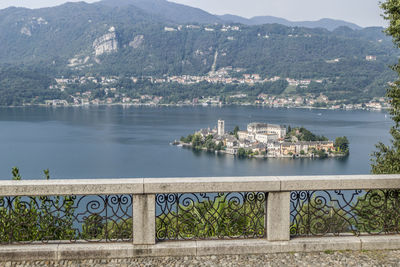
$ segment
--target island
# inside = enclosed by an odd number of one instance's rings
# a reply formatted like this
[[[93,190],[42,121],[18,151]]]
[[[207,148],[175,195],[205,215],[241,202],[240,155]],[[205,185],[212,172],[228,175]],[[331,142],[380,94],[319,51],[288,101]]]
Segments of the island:
[[[181,137],[179,141],[174,141],[173,144],[178,146],[191,148],[195,150],[204,150],[217,153],[224,153],[233,155],[242,158],[315,158],[344,157],[349,154],[349,142],[346,136],[338,137],[333,142],[324,136],[318,136],[303,127],[295,127],[264,123],[254,122],[247,125],[247,130],[241,131],[237,125],[231,132],[225,132],[225,120],[218,120],[217,126],[212,129],[202,129],[185,137]]]

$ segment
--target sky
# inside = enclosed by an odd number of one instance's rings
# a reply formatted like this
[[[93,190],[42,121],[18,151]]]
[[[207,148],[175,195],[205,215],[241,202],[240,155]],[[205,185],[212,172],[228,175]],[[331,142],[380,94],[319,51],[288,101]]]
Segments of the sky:
[[[381,16],[381,11],[379,7],[380,0],[244,0],[169,0],[171,1],[199,8],[211,13],[220,15],[225,14],[230,14],[237,15],[249,18],[255,16],[264,16],[266,15],[280,17],[293,21],[314,20],[325,18],[339,19],[355,23],[363,27],[372,26],[386,26],[385,22]],[[12,6],[18,6],[32,8],[38,8],[58,5],[68,1],[65,0],[0,0],[0,9]],[[90,3],[98,1],[99,0],[85,0]],[[69,0],[69,2],[77,2],[80,0]]]

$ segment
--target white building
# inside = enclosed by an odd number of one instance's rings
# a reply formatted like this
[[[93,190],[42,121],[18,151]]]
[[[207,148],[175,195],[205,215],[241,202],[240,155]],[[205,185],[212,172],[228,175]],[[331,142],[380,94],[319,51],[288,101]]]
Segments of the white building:
[[[243,140],[248,139],[248,132],[246,131],[238,131],[238,138],[239,140]]]
[[[206,129],[202,129],[195,134],[199,134],[204,138],[205,138],[209,135],[213,135],[217,132],[216,131],[215,129],[211,130],[210,128]]]
[[[278,139],[278,135],[275,133],[266,133],[268,134],[262,133],[259,133],[255,134],[255,140],[262,143],[266,143],[265,144],[270,141],[277,141]]]
[[[271,157],[276,157],[280,156],[281,148],[281,144],[277,142],[272,141],[267,143],[267,155]]]
[[[277,140],[285,137],[286,135],[286,128],[282,126],[278,125],[258,123],[252,123],[247,126],[247,131],[239,131],[238,133],[238,137],[240,141],[249,140],[247,141],[253,142],[257,142],[266,143],[271,141],[277,141]]]
[[[226,148],[226,153],[234,155],[238,154],[237,153],[239,148],[237,147],[228,147],[230,148]]]
[[[177,31],[175,28],[169,27],[164,27],[164,31],[168,32],[172,32]]]
[[[277,138],[284,138],[286,135],[286,128],[280,125],[269,124],[261,123],[255,123],[257,122],[248,124],[247,128],[247,132],[253,134],[275,134],[279,137]]]
[[[227,148],[237,147],[238,143],[237,144],[237,139],[231,136],[228,136],[226,139],[226,144]]]

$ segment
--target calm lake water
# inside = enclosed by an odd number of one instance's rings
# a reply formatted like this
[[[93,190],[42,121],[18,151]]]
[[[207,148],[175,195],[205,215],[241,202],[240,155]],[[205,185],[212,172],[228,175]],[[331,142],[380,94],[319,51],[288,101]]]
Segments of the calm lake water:
[[[275,109],[256,107],[163,107],[153,108],[141,107],[103,106],[84,108],[51,108],[37,107],[0,109],[0,179],[10,179],[12,166],[18,166],[24,179],[34,179],[43,178],[42,170],[49,167],[52,178],[106,178],[234,176],[294,175],[341,174],[368,174],[370,170],[370,155],[375,149],[374,144],[380,141],[388,144],[390,139],[389,129],[393,123],[385,112],[316,110],[300,109]],[[228,155],[216,155],[205,152],[196,153],[190,150],[171,146],[170,142],[201,128],[214,127],[219,119],[224,119],[228,130],[232,130],[236,124],[243,130],[248,123],[256,121],[295,126],[303,126],[319,135],[324,135],[331,139],[340,136],[347,136],[350,142],[350,156],[344,159],[265,159],[238,159]]]

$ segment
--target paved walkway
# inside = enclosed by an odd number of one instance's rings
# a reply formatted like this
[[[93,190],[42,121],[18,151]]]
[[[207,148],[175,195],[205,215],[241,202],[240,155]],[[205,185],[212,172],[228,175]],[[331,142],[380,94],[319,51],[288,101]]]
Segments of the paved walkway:
[[[138,266],[220,266],[336,266],[400,266],[400,251],[372,251],[358,252],[348,251],[334,252],[328,251],[317,253],[288,253],[259,255],[237,256],[215,256],[193,257],[173,257],[151,258],[118,259],[112,260],[96,260],[74,261],[47,262],[43,261],[39,262],[0,262],[0,266],[13,267],[49,266],[70,267],[108,267],[119,266],[123,267]]]

